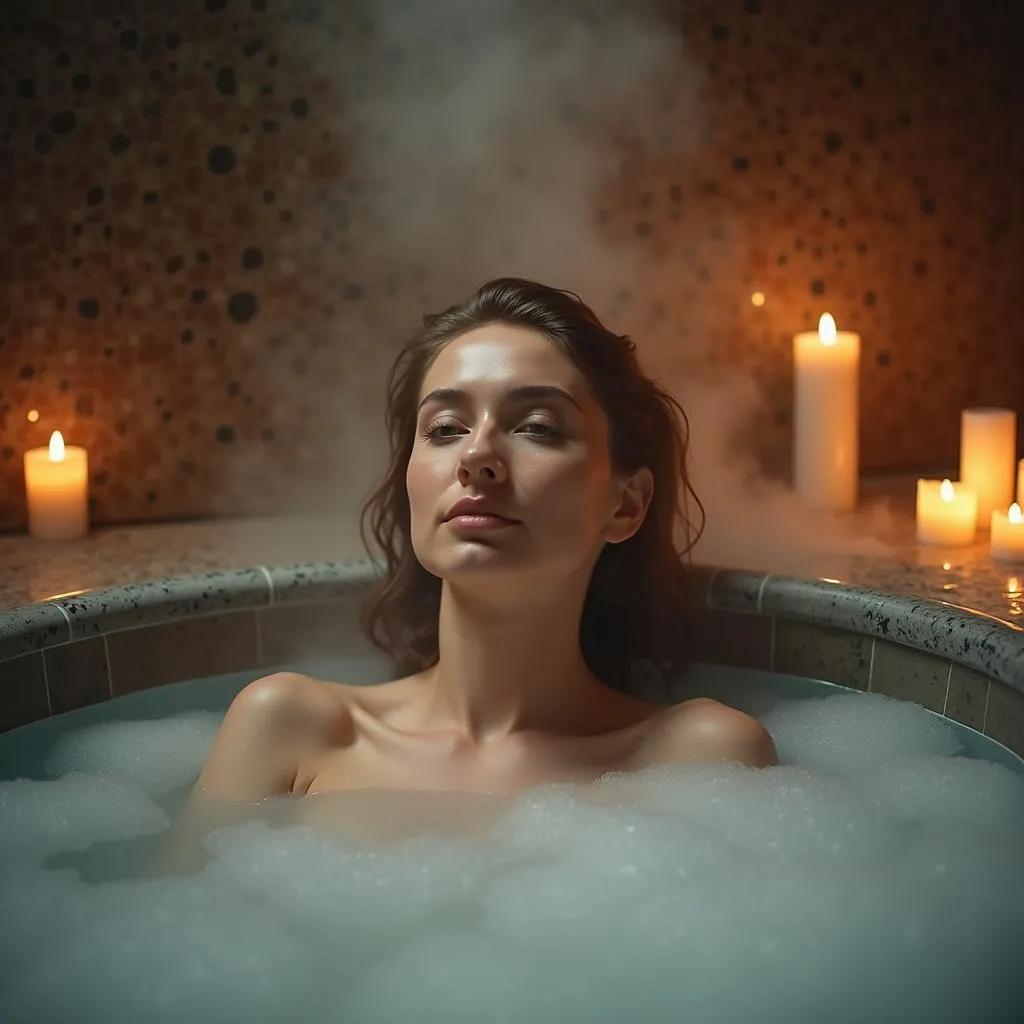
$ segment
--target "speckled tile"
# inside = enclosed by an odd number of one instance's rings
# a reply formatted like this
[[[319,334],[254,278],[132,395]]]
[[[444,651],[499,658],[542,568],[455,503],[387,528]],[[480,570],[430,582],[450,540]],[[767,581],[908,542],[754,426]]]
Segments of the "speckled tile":
[[[911,701],[941,714],[946,702],[948,684],[952,662],[917,650],[876,638],[869,682],[869,691],[905,700]]]
[[[57,607],[47,604],[15,608],[9,611],[0,612],[0,662],[43,647],[66,642],[70,639],[70,628],[68,617]]]
[[[41,653],[35,652],[16,657],[0,664],[0,733],[48,717],[50,712],[47,696],[43,662]]]
[[[380,577],[379,571],[366,559],[337,562],[307,563],[292,565],[264,567],[271,582],[271,604],[276,606],[295,603],[314,604],[345,598],[355,595],[362,596],[368,593]]]
[[[947,702],[943,713],[948,717],[979,731],[983,730],[986,707],[991,681],[989,677],[978,671],[954,662],[951,669]]]
[[[46,649],[43,654],[52,713],[57,714],[111,699],[111,687],[104,637],[93,637]]]
[[[721,570],[716,572],[711,580],[708,596],[708,604],[711,608],[753,613],[761,611],[760,602],[761,592],[767,578],[764,573],[754,573],[735,570]]]
[[[813,621],[848,631],[874,633],[875,613],[891,595],[859,588],[855,592],[845,585],[826,580],[795,578],[774,574],[768,577],[762,590],[761,613],[793,619]]]
[[[693,661],[760,669],[769,668],[772,636],[772,622],[769,617],[722,610],[701,610],[693,614],[690,627],[693,631]]]
[[[1024,758],[1024,695],[1008,687],[995,683],[990,687],[984,733],[1001,743]]]
[[[818,624],[776,618],[773,650],[772,671],[824,680],[859,689],[866,690],[869,678],[873,638]]]
[[[352,594],[335,601],[313,605],[293,604],[261,609],[256,612],[259,633],[260,665],[265,666],[299,663],[334,657],[362,657],[380,653],[366,638],[359,627],[358,617],[363,601],[362,594]]]
[[[257,664],[257,637],[255,611],[239,611],[171,622],[118,632],[107,636],[107,648],[112,687],[115,696],[160,685],[249,669]]]
[[[270,588],[266,575],[258,569],[218,572],[114,588],[56,600],[49,603],[63,608],[71,621],[71,638],[75,639],[208,613],[261,606],[270,603]]]

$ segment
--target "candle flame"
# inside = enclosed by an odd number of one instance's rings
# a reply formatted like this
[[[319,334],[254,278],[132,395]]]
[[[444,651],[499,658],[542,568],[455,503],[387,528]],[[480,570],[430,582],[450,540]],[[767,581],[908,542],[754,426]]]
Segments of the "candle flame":
[[[751,297],[752,304],[756,307],[762,307],[765,303],[765,296],[763,292],[755,291]]]
[[[1007,580],[1006,591],[1007,595],[1016,595],[1020,593],[1020,582],[1018,577],[1011,577]]]
[[[954,500],[955,494],[954,488],[952,482],[948,479],[944,479],[940,487],[940,497],[943,502],[951,502]]]
[[[65,460],[65,444],[61,432],[58,430],[52,433],[49,442],[49,457],[50,461],[57,462]]]
[[[1018,524],[1024,523],[1024,512],[1019,504],[1015,503],[1010,506],[1008,514],[1009,523]]]
[[[831,346],[836,344],[836,325],[833,317],[829,313],[824,313],[819,320],[818,332],[821,343]]]

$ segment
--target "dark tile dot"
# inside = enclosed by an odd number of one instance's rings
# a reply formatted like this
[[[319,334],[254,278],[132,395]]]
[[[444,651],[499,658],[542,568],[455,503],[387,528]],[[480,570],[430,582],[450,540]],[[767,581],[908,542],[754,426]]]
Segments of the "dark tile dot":
[[[201,248],[196,250],[195,256],[197,261],[201,263],[210,263],[212,258],[210,253],[206,250]]]
[[[250,6],[253,11],[260,13],[266,12],[266,0],[250,0]]]
[[[746,13],[757,14],[763,12],[763,0],[744,0],[744,9]]]
[[[858,70],[854,70],[851,74],[849,79],[851,87],[855,89],[859,89],[863,87],[864,83],[864,76],[862,72]]]
[[[825,140],[825,148],[828,153],[837,153],[842,147],[842,138],[840,134],[835,132],[827,133]]]
[[[280,222],[285,223],[290,222],[293,218],[293,213],[288,210],[282,210],[279,214],[279,218]]]
[[[228,314],[233,321],[240,324],[249,322],[257,313],[258,307],[257,298],[253,293],[245,292],[237,292],[232,295],[228,302]]]
[[[780,254],[777,258],[776,262],[778,266],[783,267],[788,264],[788,256],[785,254]]]
[[[31,379],[35,374],[35,368],[30,364],[26,364],[21,367],[19,373],[19,378],[24,379]]]
[[[889,352],[884,350],[877,353],[876,358],[877,366],[886,367],[890,365],[890,356]]]
[[[177,49],[181,44],[183,40],[182,36],[179,32],[171,30],[166,33],[164,39],[165,45],[168,49],[173,50]]]
[[[738,156],[733,159],[733,167],[736,172],[746,172],[749,168],[749,161],[746,157]]]
[[[260,86],[260,91],[262,95],[273,95],[274,91],[274,86],[270,83],[266,83]]]
[[[929,214],[933,213],[936,207],[934,200],[930,198],[925,198],[921,203],[921,208],[924,213]]]
[[[75,408],[78,415],[87,417],[93,415],[94,411],[94,401],[92,395],[86,394],[82,394],[76,399]]]
[[[165,76],[162,70],[157,68],[150,71],[149,78],[155,84],[159,84],[164,81]]]
[[[190,294],[191,299],[194,304],[202,304],[205,300],[207,296],[206,290],[202,288],[194,288]]]
[[[40,132],[36,134],[34,139],[33,148],[36,154],[41,155],[47,155],[53,148],[53,138],[49,134]]]
[[[221,425],[217,430],[215,436],[217,441],[222,444],[230,444],[234,442],[235,438],[235,432],[233,427],[229,425]]]
[[[171,257],[166,261],[165,268],[167,273],[175,273],[183,269],[184,263],[184,257],[178,254]]]
[[[88,91],[91,85],[91,80],[89,75],[84,73],[78,73],[72,77],[72,86],[76,93],[83,94]]]
[[[263,261],[263,254],[261,248],[254,246],[249,246],[244,251],[242,257],[242,265],[245,270],[250,270],[255,269],[262,265]]]
[[[275,203],[275,195],[272,190],[266,189],[263,193],[262,197],[265,203],[269,205]]]
[[[99,486],[103,486],[109,481],[109,471],[105,469],[97,469],[92,476],[93,482]]]
[[[270,442],[274,440],[275,434],[273,428],[266,427],[261,430],[261,439],[265,442]]]
[[[355,283],[348,283],[343,290],[343,297],[350,300],[356,300],[362,298],[365,293],[365,289],[361,284]]]
[[[35,97],[36,93],[36,88],[33,79],[29,78],[24,78],[18,81],[16,88],[16,95],[22,99],[31,99]]]
[[[811,293],[816,296],[822,296],[825,292],[825,282],[818,278],[811,280],[810,287]]]
[[[264,42],[261,37],[254,37],[243,44],[242,51],[243,55],[247,58],[251,58],[262,49]]]
[[[99,303],[94,299],[89,298],[79,300],[77,307],[79,313],[83,318],[90,319],[94,319],[98,317],[100,310]]]
[[[81,223],[76,223],[72,225],[72,234],[76,237],[81,237],[83,231],[83,227]]]
[[[152,489],[148,489],[145,495],[147,503],[151,504],[155,504],[157,500],[158,494],[156,490]]]
[[[224,95],[234,95],[237,89],[236,79],[234,70],[230,67],[223,67],[218,71],[215,79],[217,88],[220,93]]]
[[[877,303],[876,294],[871,290],[864,292],[863,303],[866,307],[872,307]]]
[[[194,330],[187,328],[181,332],[180,339],[183,344],[190,344],[194,339]]]
[[[158,199],[158,193],[152,191],[148,191],[143,194],[142,200],[146,204],[151,205],[156,203]]]
[[[56,55],[55,60],[56,65],[60,67],[69,67],[71,63],[71,56],[69,52],[65,50],[62,50]]]
[[[229,397],[237,397],[240,393],[240,384],[236,381],[230,381],[226,387],[226,392]]]
[[[730,38],[730,30],[727,25],[717,24],[713,26],[711,34],[713,39],[717,41],[723,41]]]
[[[120,34],[119,41],[120,47],[125,50],[134,50],[138,48],[139,40],[138,32],[134,30],[125,30]]]
[[[218,145],[210,149],[207,156],[207,167],[214,174],[226,174],[231,172],[235,165],[235,155],[230,146]]]
[[[261,122],[261,128],[268,133],[272,133],[276,131],[279,126],[277,121],[272,119],[263,119]]]
[[[226,0],[205,0],[205,8],[208,13],[218,13],[224,10],[226,6]]]
[[[914,260],[913,269],[915,276],[921,277],[926,276],[928,267],[927,261],[923,259]]]
[[[73,269],[78,269],[82,266],[83,262],[81,257],[76,256],[72,259],[70,264]]]
[[[682,198],[682,188],[677,184],[672,184],[669,189],[669,195],[672,202],[677,203],[681,202]]]
[[[105,195],[105,191],[103,187],[99,186],[91,186],[87,192],[86,197],[86,201],[88,205],[97,205],[103,202]]]
[[[291,101],[290,106],[291,113],[298,119],[303,119],[308,115],[309,109],[308,101],[303,97],[296,97]]]
[[[131,147],[131,140],[123,134],[119,133],[111,137],[110,144],[111,151],[116,155],[123,153]]]

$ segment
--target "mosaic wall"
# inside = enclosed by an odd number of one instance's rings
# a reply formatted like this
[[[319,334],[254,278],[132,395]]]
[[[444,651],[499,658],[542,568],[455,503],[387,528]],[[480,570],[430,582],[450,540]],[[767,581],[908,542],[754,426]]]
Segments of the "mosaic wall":
[[[4,5],[0,24],[0,530],[25,526],[21,454],[56,430],[89,449],[95,523],[256,512],[350,500],[380,467],[380,398],[387,361],[423,313],[446,306],[488,277],[519,272],[578,290],[615,328],[633,334],[652,370],[675,382],[734,372],[763,391],[748,431],[767,470],[785,475],[791,442],[791,337],[827,311],[862,336],[862,465],[869,473],[956,466],[960,408],[975,404],[1024,406],[1024,358],[1019,307],[1024,228],[1021,182],[1024,92],[1015,70],[1018,14],[993,4],[814,0],[674,0],[670,2],[289,2],[278,0],[43,2]]]

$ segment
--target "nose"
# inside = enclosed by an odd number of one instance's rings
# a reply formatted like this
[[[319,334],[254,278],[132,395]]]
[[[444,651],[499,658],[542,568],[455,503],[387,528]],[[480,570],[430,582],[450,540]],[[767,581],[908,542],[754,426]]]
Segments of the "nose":
[[[469,445],[464,446],[460,456],[457,474],[459,482],[464,486],[475,482],[500,483],[507,479],[507,468],[504,461],[491,443],[485,436],[478,434]]]

